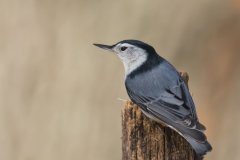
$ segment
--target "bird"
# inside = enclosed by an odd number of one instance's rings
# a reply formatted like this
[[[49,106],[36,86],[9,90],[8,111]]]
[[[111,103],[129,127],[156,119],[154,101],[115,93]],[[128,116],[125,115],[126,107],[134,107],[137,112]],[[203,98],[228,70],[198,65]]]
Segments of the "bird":
[[[113,45],[97,44],[93,44],[96,46],[114,53],[119,57],[123,64],[125,72],[125,85],[127,93],[132,102],[136,104],[146,116],[155,121],[163,124],[179,133],[192,147],[198,157],[202,158],[206,153],[212,150],[212,146],[208,141],[206,135],[204,134],[205,126],[199,122],[199,119],[197,115],[196,108],[188,88],[177,69],[169,62],[157,53],[155,49],[150,45],[142,41],[129,39],[130,40],[123,40]]]

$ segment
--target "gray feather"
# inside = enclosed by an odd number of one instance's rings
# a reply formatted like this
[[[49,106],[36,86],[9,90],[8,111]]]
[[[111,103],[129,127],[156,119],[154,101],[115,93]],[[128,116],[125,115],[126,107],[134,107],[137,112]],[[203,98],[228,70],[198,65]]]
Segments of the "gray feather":
[[[128,94],[132,101],[138,105],[144,112],[149,114],[159,120],[172,127],[182,135],[192,146],[196,151],[197,154],[202,155],[209,151],[211,147],[209,143],[207,142],[206,137],[202,131],[205,127],[200,123],[199,123],[194,103],[188,89],[186,85],[178,73],[173,66],[166,61],[164,61],[154,68],[148,71],[140,74],[142,76],[136,75],[133,77],[127,77],[125,83]]]

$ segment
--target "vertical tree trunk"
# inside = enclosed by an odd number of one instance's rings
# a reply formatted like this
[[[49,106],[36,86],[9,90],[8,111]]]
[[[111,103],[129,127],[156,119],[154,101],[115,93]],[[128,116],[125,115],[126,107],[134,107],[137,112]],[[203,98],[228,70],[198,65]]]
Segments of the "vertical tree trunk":
[[[134,104],[130,101],[127,101],[122,111],[122,159],[125,160],[192,160],[196,159],[194,152],[191,148],[189,144],[177,133],[169,128],[165,127],[158,123],[151,120],[143,114],[139,108]],[[181,73],[182,76],[186,83],[188,82],[188,77],[187,73]]]

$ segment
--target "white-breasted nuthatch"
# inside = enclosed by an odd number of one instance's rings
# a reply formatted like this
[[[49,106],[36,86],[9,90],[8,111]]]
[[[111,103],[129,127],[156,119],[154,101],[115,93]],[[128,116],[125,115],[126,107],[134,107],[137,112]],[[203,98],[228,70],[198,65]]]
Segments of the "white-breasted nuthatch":
[[[198,156],[201,157],[213,148],[208,142],[204,132],[205,128],[199,121],[196,111],[195,106],[190,93],[185,83],[178,72],[173,65],[172,65],[166,60],[157,54],[153,47],[143,42],[136,40],[123,40],[113,45],[93,44],[96,46],[116,53],[123,63],[125,71],[125,84],[127,92],[131,100],[141,108],[145,115],[158,122],[162,123],[176,131],[188,141]]]

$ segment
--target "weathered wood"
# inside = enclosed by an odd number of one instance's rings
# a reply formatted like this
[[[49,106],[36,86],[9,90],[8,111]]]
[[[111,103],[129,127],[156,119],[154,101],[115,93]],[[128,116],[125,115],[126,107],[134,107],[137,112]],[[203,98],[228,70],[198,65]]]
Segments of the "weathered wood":
[[[191,148],[189,144],[179,134],[167,127],[162,126],[162,125],[151,120],[143,114],[139,108],[134,104],[130,101],[127,101],[122,111],[122,159],[125,160],[192,160],[196,159],[194,152]],[[184,72],[185,73],[180,73],[187,84],[188,81],[188,74]]]

